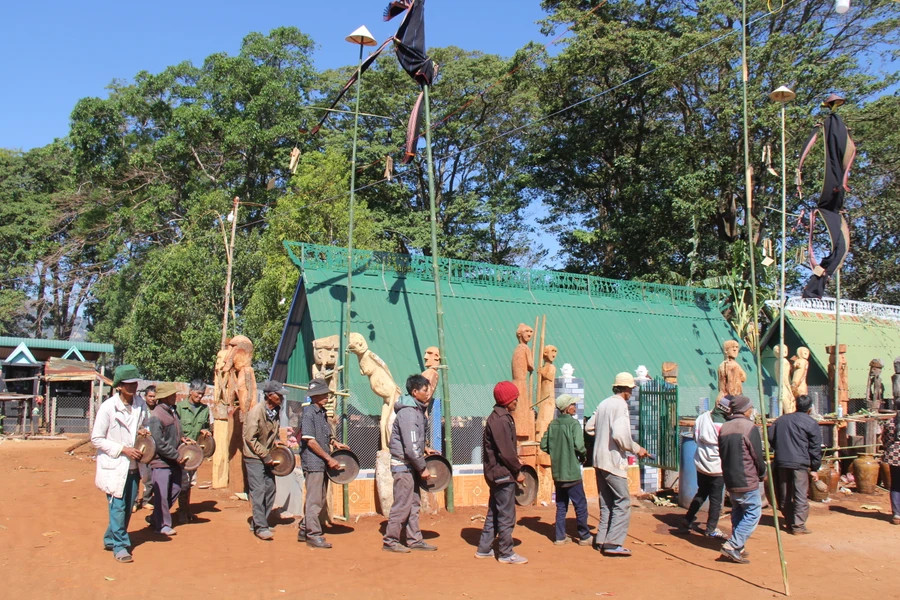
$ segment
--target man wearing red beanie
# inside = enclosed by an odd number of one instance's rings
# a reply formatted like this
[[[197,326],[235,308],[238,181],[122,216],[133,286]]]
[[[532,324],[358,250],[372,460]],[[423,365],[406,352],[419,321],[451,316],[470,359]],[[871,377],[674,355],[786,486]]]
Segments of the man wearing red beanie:
[[[522,466],[517,455],[515,423],[510,412],[516,409],[519,393],[515,385],[507,380],[495,385],[493,393],[496,405],[486,421],[483,437],[482,454],[484,473],[490,492],[489,506],[475,558],[493,558],[495,554],[493,547],[494,538],[498,538],[499,562],[507,564],[525,564],[528,560],[514,552],[512,534],[516,519],[515,499],[516,483],[525,481],[521,472]]]

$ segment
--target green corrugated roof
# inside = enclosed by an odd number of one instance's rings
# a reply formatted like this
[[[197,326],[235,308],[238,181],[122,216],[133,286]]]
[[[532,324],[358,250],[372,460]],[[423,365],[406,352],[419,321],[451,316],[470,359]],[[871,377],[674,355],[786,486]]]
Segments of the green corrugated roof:
[[[881,358],[884,362],[883,380],[888,390],[894,357],[900,356],[900,320],[878,317],[861,314],[847,314],[841,314],[840,343],[847,345],[848,374],[851,398],[864,398],[870,363],[873,358]],[[785,311],[785,321],[809,350],[820,372],[818,379],[822,380],[827,377],[828,357],[824,347],[835,344],[835,311],[809,310],[788,307]],[[791,354],[795,354],[796,348],[788,346]],[[792,341],[789,336],[788,343]]]
[[[0,346],[5,347],[15,347],[24,342],[28,348],[35,349],[62,350],[67,350],[73,347],[73,346],[81,352],[114,353],[114,348],[112,344],[97,343],[78,341],[73,341],[49,339],[24,338],[0,336]]]
[[[454,416],[486,415],[492,406],[491,389],[497,381],[510,378],[510,359],[517,342],[515,332],[520,321],[533,326],[537,315],[547,315],[546,342],[560,349],[555,365],[573,364],[576,376],[586,379],[586,410],[590,410],[611,393],[611,383],[617,371],[632,371],[643,363],[657,376],[664,361],[678,362],[682,414],[694,414],[699,396],[716,396],[716,368],[722,359],[722,342],[736,336],[717,308],[720,291],[610,280],[558,272],[531,270],[443,259],[441,265],[446,347],[450,368],[451,395]],[[430,258],[361,251],[354,252],[353,305],[353,330],[364,334],[371,349],[387,363],[401,388],[408,374],[422,372],[421,358],[426,347],[437,344],[434,292]],[[306,336],[321,337],[344,332],[347,249],[285,243],[294,262],[301,267],[308,306]],[[377,414],[381,402],[371,392],[352,358],[349,369],[354,402],[365,414]],[[309,378],[305,348],[297,348],[288,362],[288,381],[294,383]],[[751,384],[757,379],[752,353],[744,346],[739,358]],[[303,347],[310,343],[301,331],[297,341]],[[754,398],[754,386],[744,389]]]

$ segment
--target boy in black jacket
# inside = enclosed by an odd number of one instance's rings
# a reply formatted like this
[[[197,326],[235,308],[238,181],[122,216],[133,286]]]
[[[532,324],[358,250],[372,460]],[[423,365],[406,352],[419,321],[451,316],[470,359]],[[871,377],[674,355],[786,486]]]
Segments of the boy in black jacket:
[[[812,533],[806,527],[809,510],[808,496],[810,475],[816,481],[822,457],[821,436],[818,423],[808,414],[812,407],[812,401],[809,396],[803,395],[796,399],[796,412],[780,416],[768,430],[769,442],[775,454],[779,500],[786,527],[794,535]]]
[[[490,490],[489,506],[475,558],[491,558],[495,556],[492,546],[494,539],[498,537],[499,562],[507,564],[523,564],[528,562],[526,558],[520,556],[514,551],[512,534],[516,518],[515,500],[516,484],[524,481],[524,476],[521,472],[522,467],[517,455],[515,423],[510,412],[516,409],[519,393],[515,385],[507,380],[496,384],[493,392],[495,407],[487,419],[483,435],[483,459],[484,475]]]

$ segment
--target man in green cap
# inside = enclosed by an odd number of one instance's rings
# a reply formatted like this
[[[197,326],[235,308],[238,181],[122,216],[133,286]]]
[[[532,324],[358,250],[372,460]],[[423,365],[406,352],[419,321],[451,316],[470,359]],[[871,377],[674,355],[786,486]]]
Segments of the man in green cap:
[[[570,499],[574,507],[577,520],[578,544],[588,546],[593,543],[587,521],[588,511],[582,476],[581,465],[587,457],[582,428],[575,417],[577,398],[567,394],[562,394],[555,400],[559,414],[549,425],[540,443],[540,449],[551,456],[551,470],[555,485],[556,515],[556,532],[554,544],[561,545],[568,543],[569,539],[566,535],[566,516]]]
[[[196,443],[202,434],[211,435],[210,414],[209,407],[202,401],[207,385],[201,379],[195,379],[189,384],[189,398],[176,403],[175,410],[181,423],[184,437]],[[179,522],[183,524],[194,521],[195,517],[190,509],[190,501],[191,489],[196,483],[196,470],[188,470],[184,469],[182,477],[181,492],[178,499],[178,508]]]
[[[116,561],[125,563],[134,561],[130,552],[131,543],[127,531],[134,501],[137,495],[139,475],[138,462],[141,458],[141,452],[134,447],[137,433],[144,433],[148,420],[148,412],[145,402],[136,393],[140,376],[136,367],[132,365],[121,365],[114,372],[113,388],[118,392],[102,403],[97,413],[91,435],[91,442],[97,450],[95,485],[107,495],[109,522],[103,541],[104,549],[112,552]]]

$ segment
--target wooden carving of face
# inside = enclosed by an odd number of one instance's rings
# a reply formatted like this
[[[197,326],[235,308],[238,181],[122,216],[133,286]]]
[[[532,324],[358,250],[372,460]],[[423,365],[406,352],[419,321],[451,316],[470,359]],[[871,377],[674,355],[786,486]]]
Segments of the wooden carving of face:
[[[532,338],[534,333],[532,328],[524,324],[520,324],[518,328],[516,333],[518,338],[521,343],[528,343]]]
[[[547,361],[552,363],[555,359],[557,355],[558,351],[556,347],[551,345],[549,345],[544,348],[543,358]]]
[[[729,340],[724,343],[724,351],[727,358],[735,359],[738,355],[740,348],[740,346],[738,342],[734,340]]]
[[[439,348],[433,346],[426,348],[424,356],[424,363],[426,368],[437,368],[440,364],[440,355]]]

